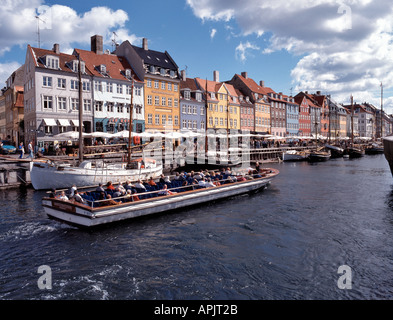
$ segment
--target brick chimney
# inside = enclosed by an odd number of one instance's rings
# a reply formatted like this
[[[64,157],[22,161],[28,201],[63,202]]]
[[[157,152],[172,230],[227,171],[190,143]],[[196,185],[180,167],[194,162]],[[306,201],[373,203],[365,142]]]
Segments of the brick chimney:
[[[264,85],[265,85],[263,80],[260,80],[260,87],[264,87]]]
[[[148,49],[148,42],[147,38],[143,38],[142,44],[142,48],[147,51]]]
[[[218,82],[219,82],[219,71],[216,71],[216,69],[213,73],[213,81]]]
[[[242,72],[241,75],[243,77],[246,79],[248,79],[248,73],[246,72]]]
[[[102,55],[103,53],[103,37],[99,35],[95,35],[91,37],[91,51],[96,53],[97,54]]]
[[[57,54],[60,54],[60,49],[59,44],[55,43],[53,47],[53,52]]]
[[[186,81],[186,71],[185,70],[181,70],[181,79],[182,81]]]

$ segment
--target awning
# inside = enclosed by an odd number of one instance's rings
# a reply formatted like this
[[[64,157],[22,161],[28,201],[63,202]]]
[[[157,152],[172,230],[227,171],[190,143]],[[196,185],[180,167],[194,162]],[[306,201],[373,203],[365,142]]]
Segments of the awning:
[[[59,125],[62,126],[70,126],[70,124],[69,120],[63,119],[58,119]]]
[[[43,123],[44,122],[46,126],[57,126],[56,121],[53,119],[43,119]]]
[[[79,125],[79,120],[76,120],[72,119],[71,121],[73,125],[78,127]],[[82,125],[83,127],[83,122]]]

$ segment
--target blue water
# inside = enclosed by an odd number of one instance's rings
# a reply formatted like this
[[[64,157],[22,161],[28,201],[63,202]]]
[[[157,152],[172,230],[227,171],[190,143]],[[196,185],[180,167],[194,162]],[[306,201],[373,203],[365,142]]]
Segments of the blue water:
[[[134,220],[90,231],[80,230],[48,219],[41,206],[42,192],[19,189],[0,191],[0,299],[35,299],[62,300],[81,299],[134,300],[149,299],[244,299],[248,300],[277,299],[393,299],[393,179],[383,154],[354,160],[334,159],[324,163],[285,163],[268,165],[280,169],[280,174],[265,191],[252,195],[246,195],[178,212]],[[42,264],[51,268],[52,289],[40,289],[37,282],[42,275],[37,270]],[[351,289],[339,289],[337,282],[342,274],[337,271],[341,265],[347,265],[351,271]]]

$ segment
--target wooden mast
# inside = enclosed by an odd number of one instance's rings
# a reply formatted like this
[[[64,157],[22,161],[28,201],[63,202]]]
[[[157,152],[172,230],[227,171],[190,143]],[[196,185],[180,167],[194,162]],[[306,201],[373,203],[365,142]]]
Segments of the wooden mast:
[[[79,91],[79,163],[83,162],[84,147],[83,144],[83,131],[82,133],[83,125],[83,100],[82,91],[82,79],[81,60],[79,52],[78,55],[78,65]]]
[[[132,134],[133,122],[132,124],[133,119],[132,114],[133,116],[133,101],[134,83],[134,78],[132,75],[131,82],[131,95],[130,108],[129,127],[128,147],[127,166],[130,166],[131,160],[131,148]]]

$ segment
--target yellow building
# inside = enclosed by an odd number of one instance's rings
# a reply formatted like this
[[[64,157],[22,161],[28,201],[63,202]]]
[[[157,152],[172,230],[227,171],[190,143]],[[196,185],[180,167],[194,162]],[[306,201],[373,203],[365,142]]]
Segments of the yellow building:
[[[229,84],[216,81],[212,81],[195,78],[200,90],[202,90],[207,98],[207,129],[219,129],[232,130],[230,129],[239,130],[240,128],[240,106],[238,96],[233,86]]]
[[[266,100],[263,98],[261,98],[255,101],[255,130],[253,131],[257,132],[270,133],[270,103]]]

